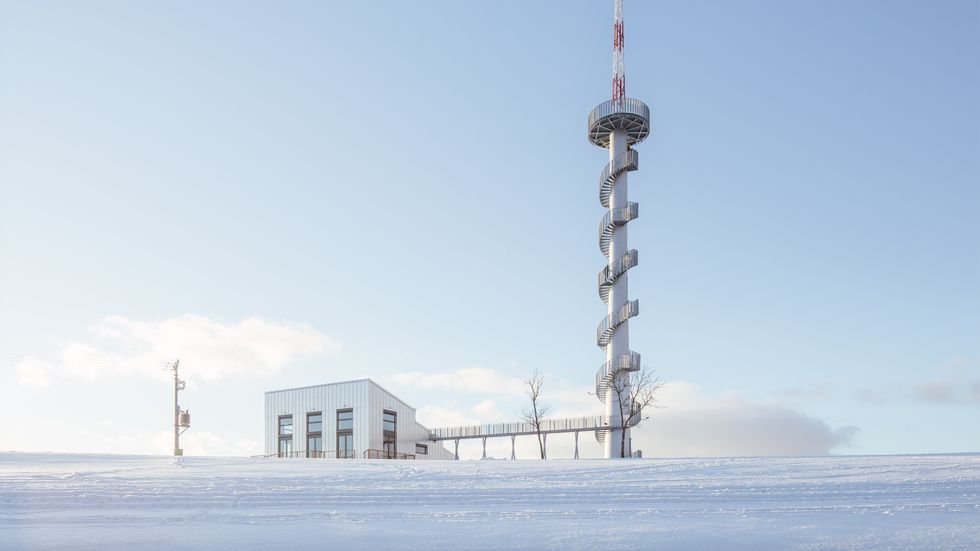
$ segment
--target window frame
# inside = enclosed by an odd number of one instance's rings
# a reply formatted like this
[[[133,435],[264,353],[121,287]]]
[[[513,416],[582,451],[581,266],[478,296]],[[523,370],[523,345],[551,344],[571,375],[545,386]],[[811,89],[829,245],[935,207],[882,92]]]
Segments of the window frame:
[[[292,414],[277,415],[277,457],[287,457],[293,453],[293,439],[295,432],[295,428],[293,416]],[[289,419],[289,433],[284,435],[283,431],[284,425],[282,421],[286,419]],[[283,447],[284,442],[288,442],[287,448],[284,452]]]
[[[349,430],[353,430],[353,423],[354,419],[353,412],[353,408],[344,408],[336,410],[336,416],[337,430],[340,431]],[[351,416],[350,419],[345,419],[342,421],[350,421],[350,428],[341,428],[341,414],[345,414],[350,412]]]
[[[397,411],[384,409],[382,417],[382,450],[385,458],[397,458]],[[392,422],[393,430],[387,430],[386,425],[388,422],[386,418],[389,414],[392,418]]]
[[[415,446],[415,454],[418,455],[428,455],[427,450],[428,450],[428,446],[429,445],[425,444],[416,443]]]
[[[322,434],[323,418],[322,411],[314,411],[306,413],[306,421],[307,419],[306,428],[307,434]],[[320,426],[319,430],[311,430],[310,419],[314,416],[319,416],[321,420],[317,421]]]
[[[295,426],[293,422],[293,414],[284,414],[277,417],[278,428],[277,433],[280,438],[287,437],[291,438],[295,432]],[[291,421],[289,422],[290,431],[287,435],[282,433],[283,425],[283,420],[288,419]]]
[[[397,412],[392,410],[383,410],[382,423],[382,427],[384,432],[391,432],[396,433],[397,431]],[[388,422],[386,418],[389,414],[392,418],[393,429],[390,431],[388,431],[385,426]]]
[[[323,443],[322,434],[323,418],[322,411],[306,412],[306,458],[315,458],[323,456]],[[311,424],[310,419],[315,416],[319,416],[320,420],[316,423],[320,425],[320,429],[315,431],[311,430]],[[310,442],[314,439],[316,439],[319,445],[317,449],[311,450]]]
[[[336,410],[335,416],[336,422],[336,457],[340,459],[352,459],[356,456],[353,446],[353,436],[354,414],[353,408],[342,408]],[[346,414],[350,413],[350,428],[341,429],[341,414]],[[341,447],[341,437],[345,438],[350,437],[350,446]]]

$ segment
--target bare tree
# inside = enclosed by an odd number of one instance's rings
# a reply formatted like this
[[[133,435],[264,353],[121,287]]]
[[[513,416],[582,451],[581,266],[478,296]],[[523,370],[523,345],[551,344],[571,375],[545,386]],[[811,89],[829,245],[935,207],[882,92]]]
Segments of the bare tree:
[[[522,419],[527,423],[532,425],[537,435],[541,459],[546,459],[546,455],[544,443],[542,436],[541,427],[549,408],[541,404],[541,394],[544,380],[543,376],[536,369],[530,378],[523,381],[527,388],[526,394],[530,400],[530,406],[526,406],[522,411]]]
[[[649,406],[655,406],[656,394],[664,384],[655,376],[653,371],[644,367],[641,371],[632,373],[621,371],[614,375],[610,384],[610,391],[617,399],[620,415],[623,422],[620,428],[620,458],[626,457],[626,437],[627,429],[641,420],[645,408]]]

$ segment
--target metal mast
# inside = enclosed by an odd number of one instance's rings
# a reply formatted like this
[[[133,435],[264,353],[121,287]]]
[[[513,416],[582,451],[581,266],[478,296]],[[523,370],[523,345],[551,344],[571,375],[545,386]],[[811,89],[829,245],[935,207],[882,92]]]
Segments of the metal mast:
[[[612,101],[615,105],[621,103],[625,98],[625,75],[624,42],[623,0],[614,0],[614,22],[613,45],[612,88]]]
[[[638,264],[638,252],[627,247],[627,224],[638,217],[638,204],[627,200],[627,173],[638,169],[638,153],[631,147],[644,140],[650,133],[649,108],[639,100],[626,97],[625,86],[623,0],[614,0],[612,99],[595,107],[589,115],[589,139],[595,145],[609,151],[609,161],[599,177],[599,202],[607,210],[599,225],[599,247],[606,260],[598,275],[598,294],[607,305],[607,314],[597,328],[596,343],[606,353],[606,360],[596,373],[596,394],[604,404],[610,431],[596,431],[596,438],[603,444],[605,458],[620,457],[621,442],[626,441],[625,452],[630,456],[629,427],[623,426],[624,409],[628,418],[631,404],[620,403],[619,395],[628,400],[631,374],[640,370],[641,354],[630,350],[628,320],[639,313],[638,301],[628,299],[627,271]],[[628,389],[617,393],[613,388]],[[630,424],[638,422],[638,415]]]
[[[179,436],[190,427],[190,415],[189,410],[181,410],[178,399],[179,391],[185,390],[186,382],[179,379],[179,375],[178,371],[179,365],[179,359],[168,366],[168,369],[173,370],[174,382],[174,422],[173,426],[174,432],[174,457],[183,456],[183,451],[180,447]]]

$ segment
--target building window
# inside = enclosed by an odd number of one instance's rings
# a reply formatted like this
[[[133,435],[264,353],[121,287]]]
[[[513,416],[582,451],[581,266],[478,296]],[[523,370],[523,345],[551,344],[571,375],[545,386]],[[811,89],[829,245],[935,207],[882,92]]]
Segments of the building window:
[[[293,420],[292,415],[284,415],[278,417],[278,457],[288,457],[292,454],[293,432]]]
[[[344,409],[342,410],[337,410],[337,449],[336,447],[337,458],[354,458],[353,439],[353,413],[352,409]]]
[[[307,433],[322,433],[322,412],[313,412],[307,414]]]
[[[427,445],[423,444],[416,444],[415,449],[415,453],[418,455],[427,455]]]
[[[383,415],[383,450],[385,458],[396,458],[397,454],[397,414],[392,411],[384,410]]]
[[[307,442],[306,457],[318,458],[323,457],[322,436],[322,412],[313,412],[307,414]]]

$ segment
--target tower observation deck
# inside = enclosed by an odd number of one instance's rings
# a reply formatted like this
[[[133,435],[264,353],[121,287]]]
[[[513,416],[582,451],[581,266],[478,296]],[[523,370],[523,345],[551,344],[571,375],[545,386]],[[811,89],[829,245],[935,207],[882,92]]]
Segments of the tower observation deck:
[[[621,439],[625,440],[626,457],[630,455],[629,428],[623,425],[623,412],[630,412],[630,404],[619,401],[629,399],[632,373],[641,370],[641,355],[630,348],[628,319],[639,315],[639,301],[629,299],[627,271],[638,265],[638,251],[627,247],[627,224],[639,216],[639,205],[628,200],[627,174],[638,169],[638,153],[632,147],[645,139],[650,133],[650,110],[641,100],[625,97],[623,0],[615,0],[612,99],[596,106],[588,116],[588,139],[596,146],[608,150],[609,160],[599,177],[599,202],[607,210],[599,225],[599,247],[606,260],[605,265],[598,273],[598,295],[607,304],[607,314],[597,328],[596,343],[605,352],[606,360],[596,372],[596,395],[604,403],[610,431],[596,431],[596,438],[604,447],[604,457],[620,457]]]

